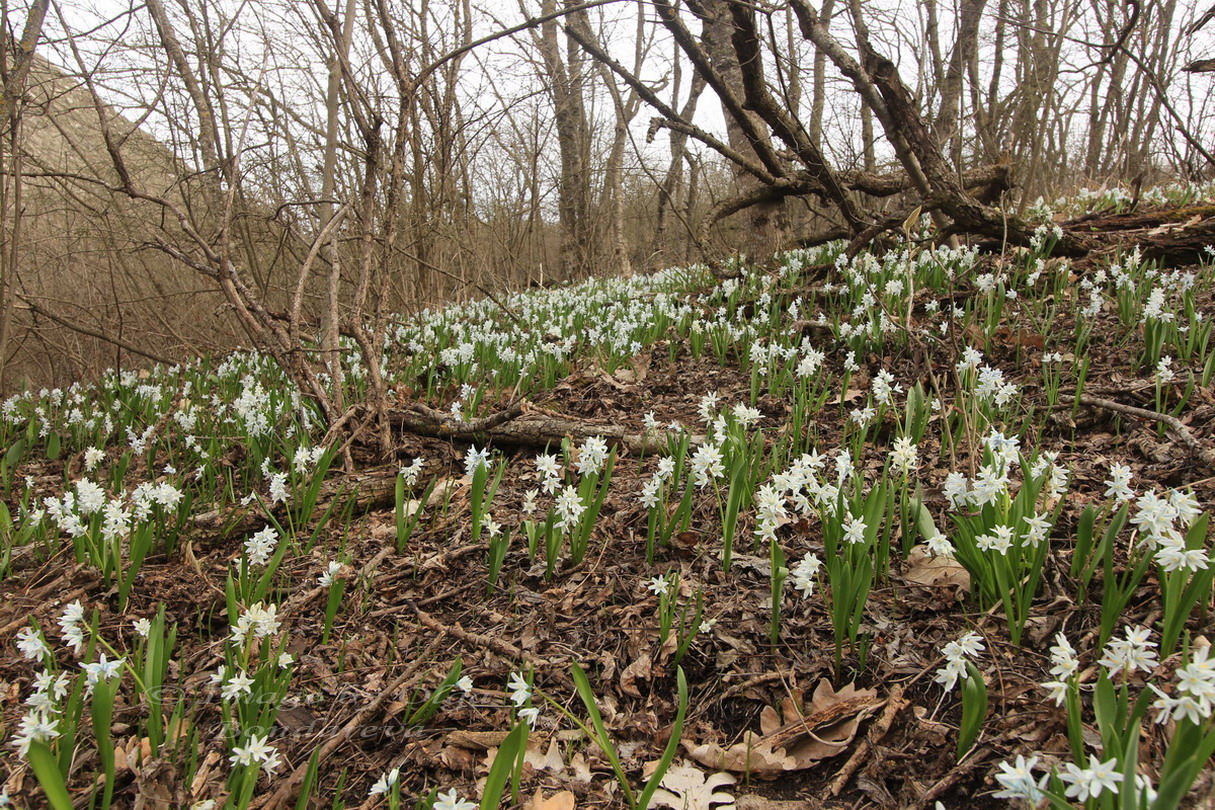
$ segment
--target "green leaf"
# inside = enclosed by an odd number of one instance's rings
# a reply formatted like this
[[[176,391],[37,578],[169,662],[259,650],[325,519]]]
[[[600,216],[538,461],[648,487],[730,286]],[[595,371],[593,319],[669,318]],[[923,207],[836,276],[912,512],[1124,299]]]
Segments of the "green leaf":
[[[594,731],[595,741],[608,758],[618,781],[625,793],[629,806],[634,806],[633,798],[627,777],[622,767],[616,750],[610,739],[597,706],[595,696],[585,672],[574,661],[571,665],[571,672],[578,694],[587,710]]]
[[[518,722],[500,746],[488,773],[479,810],[495,810],[499,807],[505,787],[514,769],[515,763],[528,731],[526,722]]]
[[[314,784],[318,773],[320,749],[316,748],[313,752],[310,758],[306,772],[299,789],[299,793],[296,804],[296,810],[305,810],[309,807],[312,790]]]
[[[682,667],[677,667],[678,706],[676,719],[662,757],[650,778],[647,782],[634,806],[638,810],[645,810],[649,807],[651,798],[659,786],[670,766],[678,749],[682,736],[682,730],[688,705],[687,686],[686,677]]]
[[[462,669],[462,659],[457,657],[447,675],[434,692],[408,719],[407,726],[419,726],[429,721],[437,711],[460,677]]]
[[[46,451],[48,460],[56,460],[60,454],[61,446],[60,438],[57,433],[51,432],[48,437],[46,444]]]
[[[44,743],[37,741],[32,741],[29,748],[28,759],[35,774],[47,797],[49,805],[56,810],[73,810],[73,805],[55,757]]]
[[[5,464],[11,469],[16,467],[20,460],[25,450],[25,440],[22,439],[15,442],[6,452],[3,459]]]

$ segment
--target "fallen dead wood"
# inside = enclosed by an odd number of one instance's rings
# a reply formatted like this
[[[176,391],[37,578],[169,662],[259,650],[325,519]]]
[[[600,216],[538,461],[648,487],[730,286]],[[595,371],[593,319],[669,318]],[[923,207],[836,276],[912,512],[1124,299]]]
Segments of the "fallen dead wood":
[[[1138,245],[1144,258],[1160,260],[1167,264],[1188,264],[1211,258],[1205,248],[1215,243],[1215,205],[1205,204],[1143,212],[1119,214],[1091,214],[1063,223],[1062,227],[1073,234],[1087,232],[1090,238],[1097,238],[1107,243],[1105,247],[1122,247]]]
[[[896,714],[909,703],[903,696],[903,687],[895,684],[888,697],[885,709],[879,720],[870,729],[865,739],[861,741],[847,761],[840,769],[828,788],[832,796],[838,796],[858,768],[869,759],[873,746],[880,742],[889,731]]]
[[[1165,424],[1169,431],[1190,449],[1210,468],[1215,468],[1215,450],[1205,445],[1176,417],[1166,414],[1087,395],[1082,395],[1079,401],[1083,404]]]
[[[418,405],[389,415],[395,429],[420,435],[464,441],[490,441],[500,445],[528,447],[540,447],[561,442],[566,436],[577,442],[598,436],[635,454],[662,451],[666,446],[666,435],[661,433],[651,434],[629,432],[622,425],[606,425],[579,420],[540,410],[530,410],[522,403],[499,413],[470,423],[456,420],[449,415]],[[703,437],[693,436],[693,442],[703,441]]]
[[[379,470],[361,474],[343,476],[323,483],[316,507],[321,515],[336,498],[355,497],[360,508],[365,509],[385,508],[395,505],[395,491],[396,471]],[[209,510],[194,516],[190,522],[192,540],[237,534],[246,534],[259,529],[267,523],[268,517],[262,506],[256,502],[247,506],[228,506]],[[280,521],[286,517],[287,510],[284,504],[276,504],[270,512]]]

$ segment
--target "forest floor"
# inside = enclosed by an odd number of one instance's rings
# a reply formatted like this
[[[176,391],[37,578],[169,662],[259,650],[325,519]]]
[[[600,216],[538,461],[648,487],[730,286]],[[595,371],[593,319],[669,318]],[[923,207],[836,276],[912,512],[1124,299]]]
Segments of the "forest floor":
[[[679,295],[707,323],[728,303],[728,319],[768,324],[767,343],[826,351],[818,378],[830,382],[824,404],[792,436],[797,397],[773,392],[740,339],[720,358],[676,325],[617,364],[581,352],[555,386],[529,395],[528,409],[630,434],[647,435],[646,418],[703,432],[706,395],[723,414],[739,402],[759,409],[758,445],[774,475],[812,446],[830,460],[859,429],[850,412],[873,404],[877,372],[888,372],[902,392],[862,428],[855,477],[899,483],[889,464],[895,441],[908,430],[904,398],[917,383],[943,407],[927,412],[910,489],[946,537],[960,533],[944,490],[948,474],[979,475],[988,427],[1018,438],[1026,460],[1052,452],[1054,467],[1067,469],[1065,493],[1039,502],[1054,517],[1022,639],[1014,645],[1002,603],[983,604],[968,568],[947,556],[930,556],[910,525],[887,512],[889,572],[878,571],[863,607],[856,644],[844,639],[838,664],[831,598],[840,587],[823,568],[809,597],[785,585],[776,642],[772,643],[772,548],[756,538],[756,508],[740,515],[730,571],[723,564],[721,515],[730,476],[692,492],[690,520],[647,560],[648,510],[638,498],[666,453],[620,450],[584,558],[574,563],[565,553],[548,577],[543,548],[529,554],[523,524],[545,518],[527,512],[528,492],[542,485],[533,459],[546,448],[494,445],[492,475],[504,467],[491,515],[512,537],[491,593],[487,538],[470,538],[472,485],[464,467],[470,444],[401,432],[391,467],[355,446],[356,474],[330,469],[325,485],[344,494],[313,538],[300,526],[265,599],[278,605],[276,638],[292,658],[290,681],[268,736],[282,761],[274,774],[263,774],[248,806],[291,806],[312,752],[322,750],[309,806],[385,807],[389,798],[368,792],[383,775],[398,768],[401,803],[413,806],[437,789],[479,800],[492,761],[519,717],[508,681],[515,672],[531,682],[527,705],[539,708],[519,771],[519,801],[536,810],[629,806],[608,756],[559,708],[588,723],[570,663],[585,669],[624,778],[637,794],[678,726],[679,743],[659,796],[680,807],[815,808],[1003,807],[996,763],[1021,755],[1040,757],[1039,772],[1075,759],[1066,714],[1040,685],[1053,680],[1050,648],[1062,632],[1079,653],[1084,742],[1099,757],[1104,735],[1090,708],[1099,677],[1106,570],[1079,582],[1072,563],[1085,508],[1105,509],[1112,466],[1129,468],[1136,493],[1188,491],[1204,513],[1215,503],[1215,399],[1206,337],[1182,360],[1181,345],[1214,313],[1212,266],[1133,268],[1124,256],[1064,264],[1047,258],[1042,283],[1025,283],[1034,258],[985,255],[941,290],[914,273],[909,307],[885,342],[866,339],[846,371],[850,341],[787,310],[822,311],[829,326],[859,316],[855,299],[821,290],[848,282],[835,268],[789,274],[777,263],[749,271],[728,295],[715,282]],[[79,599],[96,636],[131,663],[143,649],[131,621],[164,612],[177,634],[163,690],[166,741],[152,756],[146,725],[149,699],[123,682],[112,711],[116,806],[181,807],[234,800],[230,704],[211,681],[218,667],[233,664],[229,579],[252,533],[188,524],[170,552],[151,551],[120,610],[118,588],[55,530],[41,547],[6,549],[0,609],[5,794],[15,806],[45,806],[37,778],[10,753],[37,672],[13,642],[33,622],[56,649],[52,671],[78,673],[77,657],[56,643],[63,609]],[[60,496],[83,474],[85,440],[50,458],[29,451],[6,476],[12,536],[18,536],[22,506]],[[938,679],[945,645],[973,631],[986,648],[971,660],[987,688],[986,722],[959,759],[963,687],[946,691]],[[1016,389],[1015,403],[993,412],[972,402],[957,366],[971,346]],[[775,535],[789,569],[809,554],[828,556],[822,515],[790,506]],[[1134,676],[1132,693],[1168,679],[1211,628],[1209,579],[1177,649]],[[1149,564],[1116,617],[1115,637],[1126,627],[1161,628],[1163,568]],[[96,799],[102,766],[85,709],[66,781],[77,807]],[[419,522],[403,539],[392,498],[358,501],[419,457],[425,471],[401,508]],[[1144,315],[1154,288],[1164,288],[1172,317],[1160,354],[1175,357],[1162,383],[1157,360],[1144,359],[1153,326]],[[1176,724],[1155,724],[1148,713],[1137,750],[1142,771],[1158,778]],[[347,586],[326,633],[327,562],[341,559]],[[414,713],[460,660],[462,682],[420,723]],[[1116,577],[1133,572],[1135,547],[1129,526],[1108,553]],[[1095,275],[1118,263],[1133,276],[1129,314],[1120,310],[1119,288]],[[700,596],[705,623],[675,665],[681,615],[691,623]],[[978,280],[986,272],[1019,293],[998,311]],[[1184,806],[1215,806],[1209,767],[1198,776]],[[1062,394],[1052,403],[1043,354],[1061,352]],[[509,406],[514,388],[485,386],[480,414]],[[430,402],[441,411],[460,395],[454,379],[430,391]],[[1176,414],[1176,424],[1141,418],[1100,402]],[[1086,279],[1106,297],[1100,311],[1085,316]],[[214,464],[239,470],[245,453],[234,444]],[[672,598],[675,624],[663,643],[658,615]],[[678,572],[674,594],[661,601],[652,582]],[[677,668],[687,677],[686,711],[678,725]],[[560,475],[571,482],[581,453],[575,440]],[[967,310],[929,341],[952,306]],[[225,517],[260,511],[229,502]],[[159,471],[176,458],[165,451],[149,466]],[[1194,274],[1191,284],[1165,281],[1171,272]],[[1087,401],[1073,403],[1078,377]]]

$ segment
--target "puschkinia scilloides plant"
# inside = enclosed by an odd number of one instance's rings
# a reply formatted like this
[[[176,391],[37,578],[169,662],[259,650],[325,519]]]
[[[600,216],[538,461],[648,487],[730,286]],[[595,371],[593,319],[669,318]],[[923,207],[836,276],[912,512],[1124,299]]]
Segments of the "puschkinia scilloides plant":
[[[318,578],[318,584],[323,588],[327,589],[325,616],[321,644],[327,644],[329,639],[335,617],[348,584],[346,575],[349,563],[349,558],[343,561],[333,560],[328,561],[325,570]]]
[[[9,744],[29,761],[51,807],[71,809],[66,785],[73,763],[80,754],[80,736],[87,703],[101,781],[94,786],[91,801],[95,807],[109,808],[112,803],[116,766],[115,746],[111,736],[114,704],[125,680],[131,683],[130,703],[139,703],[148,713],[139,722],[139,730],[146,740],[151,757],[163,756],[167,732],[175,737],[173,756],[179,756],[184,707],[179,701],[168,719],[164,714],[165,683],[176,638],[176,625],[166,629],[163,605],[151,620],[145,618],[132,621],[134,639],[130,655],[123,656],[99,633],[97,611],[86,624],[85,609],[78,600],[67,606],[58,622],[62,638],[81,662],[75,675],[60,666],[44,634],[35,624],[19,632],[17,646],[25,659],[43,664],[42,672],[34,678],[34,691],[24,700],[29,709]]]
[[[479,541],[484,522],[488,515],[505,470],[505,463],[498,463],[496,473],[491,472],[491,461],[488,448],[478,449],[474,446],[470,446],[465,457],[465,473],[471,478],[470,491],[471,526],[469,539],[473,542]]]
[[[820,517],[823,527],[825,565],[829,587],[828,597],[835,640],[837,672],[842,664],[842,649],[845,638],[853,652],[859,656],[859,667],[864,668],[867,645],[858,646],[858,637],[865,606],[877,572],[884,569],[889,550],[893,497],[884,475],[865,492],[863,480],[858,474],[850,481],[841,478],[838,499],[833,508],[820,507]]]
[[[762,418],[758,410],[740,403],[727,413],[716,413],[717,394],[712,392],[701,399],[699,410],[700,416],[709,426],[708,438],[693,454],[691,465],[694,482],[699,489],[712,484],[721,523],[723,545],[722,556],[723,570],[728,574],[732,568],[733,550],[740,514],[749,509],[755,487],[764,474],[764,446],[762,433],[758,430],[748,437],[748,430]],[[728,483],[724,497],[718,480],[724,477]]]
[[[952,516],[956,528],[953,554],[970,575],[974,594],[983,609],[1002,604],[1012,642],[1019,645],[1041,578],[1049,546],[1049,538],[1067,486],[1067,472],[1046,453],[1032,462],[1021,457],[1018,439],[994,431],[985,439],[984,464],[976,477],[970,481],[960,472],[950,473],[945,482],[945,494],[955,511]],[[1016,495],[1012,495],[1012,474],[1020,472],[1022,481]]]
[[[947,663],[937,671],[934,680],[943,687],[946,693],[951,692],[960,681],[962,685],[962,699],[963,709],[956,754],[960,762],[972,748],[981,730],[987,714],[988,700],[986,684],[982,675],[972,661],[985,649],[981,636],[969,631],[957,640],[946,643],[940,652]]]
[[[425,461],[422,457],[416,457],[410,464],[401,466],[396,479],[394,497],[395,502],[394,511],[396,534],[396,549],[398,554],[403,554],[413,533],[419,524],[423,512],[438,481],[432,477],[416,502],[409,500],[406,495],[416,486]]]
[[[576,490],[578,502],[585,508],[576,523],[567,524],[570,535],[570,555],[572,565],[580,564],[587,553],[591,533],[597,521],[608,491],[617,456],[615,448],[609,451],[605,439],[595,436],[585,440],[578,450],[573,466],[579,478]]]
[[[710,628],[714,622],[702,620],[704,605],[703,588],[697,588],[692,598],[683,602],[682,606],[677,605],[680,594],[680,580],[678,572],[673,571],[665,576],[654,576],[646,582],[646,588],[658,597],[659,645],[661,650],[667,650],[671,629],[675,629],[675,641],[671,664],[678,665],[699,633]]]
[[[690,436],[684,431],[676,438],[668,438],[669,453],[658,461],[656,470],[644,486],[638,500],[647,510],[646,564],[653,564],[655,548],[659,545],[667,547],[674,532],[687,530],[690,524],[694,498],[693,478],[687,474]],[[680,499],[673,510],[669,506],[673,494],[679,494]]]
[[[75,482],[74,491],[65,492],[61,498],[45,497],[38,519],[49,521],[71,538],[77,562],[81,564],[90,563],[99,571],[106,585],[118,583],[120,606],[124,606],[131,587],[147,555],[158,545],[168,552],[176,543],[168,538],[184,519],[182,512],[190,506],[181,489],[166,481],[155,485],[144,483],[129,493],[123,492],[111,498],[105,489],[88,478],[80,478]]]
[[[1214,573],[1205,547],[1210,515],[1200,510],[1194,494],[1173,488],[1162,496],[1152,489],[1137,495],[1131,486],[1132,472],[1127,466],[1112,464],[1104,495],[1109,499],[1100,509],[1090,504],[1080,516],[1070,575],[1080,583],[1082,596],[1098,566],[1103,570],[1102,605],[1100,643],[1105,643],[1154,562],[1162,596],[1161,653],[1167,656],[1174,651],[1192,611],[1210,602]],[[1127,547],[1125,563],[1119,571],[1116,562],[1119,534],[1129,522],[1136,530]]]
[[[617,455],[615,449],[609,450],[603,437],[590,437],[575,451],[568,442],[563,445],[563,461],[554,454],[547,453],[536,456],[535,463],[541,491],[554,497],[552,506],[545,521],[525,520],[521,527],[527,538],[529,552],[533,557],[543,540],[546,557],[546,578],[553,577],[564,540],[569,539],[571,564],[576,565],[582,562],[589,546],[589,540],[607,494]],[[522,512],[529,516],[535,511],[538,492],[530,490],[525,496]],[[576,483],[564,483],[571,471],[576,477]]]
[[[1093,715],[1102,748],[1099,754],[1090,751],[1084,734],[1083,704],[1079,696],[1080,660],[1076,651],[1061,632],[1051,650],[1053,681],[1041,684],[1066,715],[1073,762],[1064,762],[1035,776],[1039,758],[1018,756],[1015,763],[1001,762],[995,778],[1002,788],[993,795],[1037,806],[1044,801],[1057,810],[1071,809],[1077,801],[1087,807],[1177,810],[1200,773],[1215,753],[1215,667],[1208,642],[1183,651],[1170,686],[1155,678],[1161,670],[1149,631],[1141,627],[1126,627],[1123,637],[1110,640],[1097,663],[1092,703]],[[1140,755],[1162,749],[1142,744],[1143,722],[1151,710],[1156,724],[1172,728],[1163,738],[1163,755],[1158,762],[1140,762]]]
[[[576,662],[571,664],[571,672],[577,693],[586,710],[588,718],[586,723],[574,715],[560,702],[543,692],[536,691],[545,701],[578,727],[604,754],[612,768],[627,807],[631,810],[644,810],[651,806],[651,799],[669,770],[679,746],[688,705],[687,681],[682,667],[676,667],[676,677],[678,697],[677,712],[668,742],[661,757],[640,792],[635,791],[625,771],[619,754],[608,733],[597,704],[597,700],[585,671]]]
[[[240,611],[229,593],[229,616],[234,616],[225,648],[225,661],[212,677],[211,683],[219,689],[222,715],[233,769],[228,781],[228,788],[238,807],[246,807],[252,797],[260,772],[274,773],[281,763],[279,751],[267,742],[292,676],[293,657],[285,651],[285,640],[278,642],[280,626],[276,605],[257,602]]]

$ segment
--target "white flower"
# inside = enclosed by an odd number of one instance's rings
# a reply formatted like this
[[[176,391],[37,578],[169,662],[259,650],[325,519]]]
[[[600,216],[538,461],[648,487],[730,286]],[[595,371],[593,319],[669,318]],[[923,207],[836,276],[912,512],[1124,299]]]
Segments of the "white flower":
[[[1085,802],[1091,797],[1098,797],[1104,789],[1116,795],[1119,791],[1117,786],[1123,779],[1123,775],[1116,770],[1117,758],[1112,758],[1105,762],[1096,764],[1087,769],[1082,769],[1071,763],[1066,763],[1065,772],[1059,773],[1059,778],[1068,785],[1064,793],[1067,797],[1076,799],[1081,802]]]
[[[249,677],[244,671],[239,670],[225,682],[221,691],[221,696],[227,700],[231,700],[242,694],[247,695],[251,694],[251,688],[254,682],[253,678]]]
[[[105,458],[105,452],[99,448],[95,447],[90,447],[85,451],[84,462],[86,472],[92,472],[95,467]]]
[[[124,662],[124,657],[111,661],[107,661],[104,651],[97,662],[80,665],[86,674],[87,685],[92,686],[102,679],[107,680],[118,675]]]
[[[473,810],[478,806],[473,802],[461,799],[457,794],[454,788],[444,793],[439,793],[436,798],[432,806],[432,810]]]
[[[472,476],[479,467],[484,466],[488,470],[490,464],[488,447],[478,451],[475,446],[470,446],[465,457],[465,470],[467,475]]]
[[[608,448],[604,439],[598,435],[587,439],[580,449],[578,461],[576,467],[579,475],[596,474],[602,470],[608,456]]]
[[[470,676],[464,675],[455,682],[454,687],[459,690],[465,695],[470,694],[473,688],[473,681]]]
[[[909,436],[896,439],[891,457],[891,464],[903,473],[907,473],[917,465],[917,449]]]
[[[526,707],[528,708],[523,708],[518,711],[518,716],[529,724],[530,728],[534,729],[540,712],[540,709],[536,707]]]
[[[582,502],[576,487],[570,485],[566,485],[556,499],[555,509],[560,519],[557,524],[558,528],[564,531],[575,526],[587,508]]]
[[[661,576],[655,576],[647,581],[646,587],[654,594],[660,596],[665,595],[669,592],[670,584],[666,578]]]
[[[132,622],[134,629],[138,635],[144,638],[148,638],[151,630],[151,626],[150,621],[146,618],[140,618]]]
[[[966,675],[966,663],[964,659],[957,658],[955,659],[948,659],[945,666],[937,670],[934,681],[942,686],[945,692],[949,692],[953,690],[959,678]]]
[[[1148,672],[1157,665],[1156,654],[1150,648],[1155,647],[1156,643],[1148,641],[1148,629],[1140,627],[1127,627],[1124,639],[1111,639],[1106,645],[1103,656],[1098,663],[1107,669],[1111,678],[1124,670],[1130,675],[1140,669]]]
[[[1156,380],[1157,384],[1162,385],[1169,383],[1175,378],[1175,373],[1171,368],[1173,360],[1168,356],[1163,356],[1158,362],[1156,368]]]
[[[318,583],[323,587],[328,587],[332,585],[335,577],[342,571],[343,565],[337,561],[329,561],[326,571],[318,577]]]
[[[265,565],[273,554],[278,542],[278,534],[272,526],[267,526],[247,540],[245,544],[245,552],[251,565]]]
[[[933,556],[938,557],[953,558],[954,554],[954,549],[952,545],[945,535],[938,530],[934,535],[926,540],[926,546],[929,553]]]
[[[531,696],[531,688],[523,674],[519,672],[511,673],[508,683],[508,689],[512,690],[511,699],[516,707],[522,707]]]
[[[32,661],[40,661],[52,652],[38,631],[31,626],[20,630],[17,637],[17,646],[25,658]]]
[[[1051,699],[1055,702],[1056,706],[1062,706],[1066,699],[1070,686],[1067,681],[1050,681],[1041,683],[1041,687],[1047,690]]]
[[[1105,481],[1107,488],[1104,495],[1120,502],[1129,500],[1135,497],[1134,491],[1129,486],[1132,475],[1130,468],[1117,462],[1110,465],[1109,478]]]
[[[972,632],[968,632],[956,641],[963,654],[969,657],[974,657],[985,650],[985,646],[982,642],[982,637],[976,633]]]
[[[700,445],[693,456],[691,464],[696,486],[702,488],[709,484],[711,480],[721,477],[724,473],[723,457],[720,448],[712,444],[707,443]]]
[[[864,542],[864,534],[867,528],[866,524],[862,518],[850,516],[842,523],[843,538],[847,543],[854,544]]]
[[[1061,631],[1056,637],[1056,644],[1051,648],[1050,653],[1053,665],[1050,672],[1061,680],[1069,678],[1079,670],[1079,661],[1075,650]]]
[[[382,775],[380,779],[375,783],[369,791],[369,796],[388,794],[399,779],[400,772],[400,768],[395,768],[390,771]]]
[[[287,476],[283,473],[275,473],[270,476],[269,489],[269,496],[272,504],[282,503],[286,503],[288,499],[288,493],[286,485]]]
[[[65,608],[63,613],[59,621],[60,626],[66,631],[67,627],[76,625],[84,620],[84,610],[80,601],[76,600]]]
[[[1038,757],[1032,757],[1027,761],[1022,755],[1018,755],[1014,765],[1010,766],[1007,762],[1000,762],[999,767],[1001,772],[995,776],[996,780],[1004,789],[993,794],[995,798],[1013,799],[1021,799],[1034,806],[1045,797],[1045,789],[1050,774],[1045,774],[1035,783],[1032,772],[1038,761]]]
[[[255,762],[264,763],[272,759],[277,763],[277,756],[272,755],[271,752],[277,753],[273,748],[267,745],[268,734],[259,738],[256,734],[252,734],[246,747],[234,746],[232,750],[233,752],[229,759],[232,765],[248,766]]]
[[[950,472],[946,478],[943,490],[945,496],[954,510],[966,505],[969,499],[968,483],[965,475],[960,472]]]
[[[560,478],[560,468],[556,456],[552,454],[542,454],[536,456],[535,465],[542,478]]]
[[[419,456],[415,458],[411,464],[400,468],[400,475],[403,477],[405,486],[411,487],[416,484],[424,462],[424,458]]]

